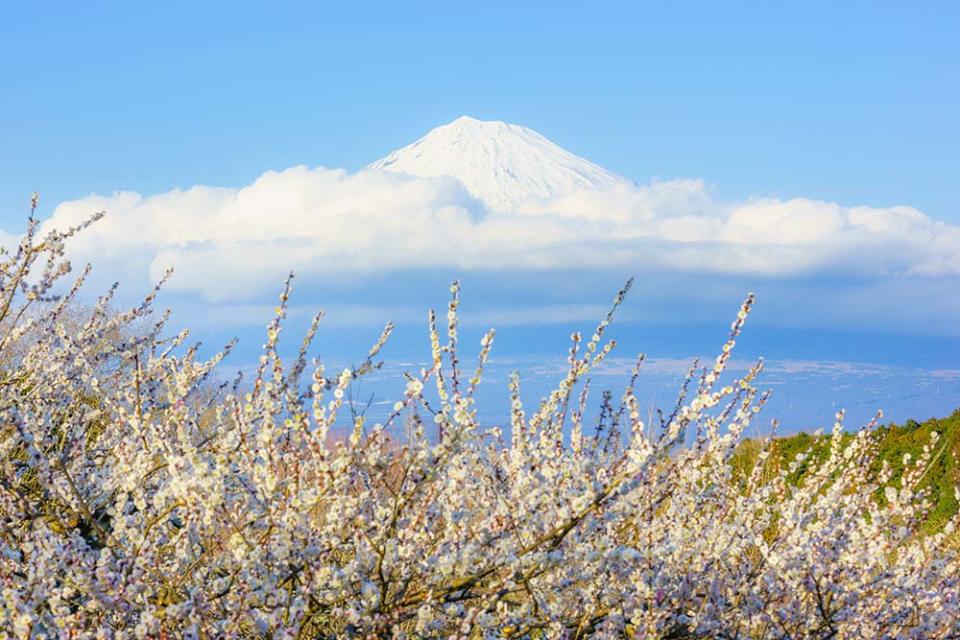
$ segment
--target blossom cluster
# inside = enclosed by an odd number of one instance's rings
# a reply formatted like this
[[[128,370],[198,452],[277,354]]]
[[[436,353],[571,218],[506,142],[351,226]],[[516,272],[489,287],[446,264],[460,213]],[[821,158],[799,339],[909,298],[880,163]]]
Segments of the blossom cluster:
[[[692,368],[675,406],[664,412],[641,406],[633,389],[643,358],[618,395],[604,390],[594,412],[588,376],[614,348],[606,331],[629,286],[588,339],[572,335],[567,373],[537,406],[524,405],[519,376],[509,381],[510,424],[480,425],[474,395],[495,340],[492,331],[483,336],[476,365],[465,371],[458,353],[459,285],[453,284],[445,332],[429,314],[429,365],[396,382],[403,395],[383,423],[371,424],[351,408],[351,385],[379,367],[378,354],[393,329],[389,325],[360,365],[330,373],[309,353],[322,315],[317,315],[296,356],[287,362],[277,349],[291,287],[285,286],[253,379],[222,386],[217,367],[229,350],[202,361],[185,333],[173,334],[153,313],[154,291],[136,308],[112,312],[112,289],[78,320],[69,314],[88,270],[55,297],[56,283],[70,273],[63,242],[79,229],[40,237],[33,221],[17,250],[0,257],[0,636],[39,638],[253,637],[492,638],[946,638],[960,635],[960,562],[946,541],[955,521],[941,533],[920,536],[916,525],[929,505],[918,487],[931,455],[909,460],[903,478],[867,474],[876,453],[870,424],[848,439],[838,415],[827,458],[796,485],[787,478],[796,466],[770,471],[771,436],[745,474],[729,463],[743,434],[767,398],[755,385],[762,361],[740,379],[732,380],[726,366],[754,300],[746,298],[714,363]]]

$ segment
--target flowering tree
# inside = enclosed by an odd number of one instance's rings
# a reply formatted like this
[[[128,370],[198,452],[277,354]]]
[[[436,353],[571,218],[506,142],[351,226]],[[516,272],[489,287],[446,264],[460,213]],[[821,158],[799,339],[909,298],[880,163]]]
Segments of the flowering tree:
[[[17,637],[305,637],[508,638],[960,638],[959,561],[944,542],[947,533],[919,536],[915,526],[928,504],[916,490],[931,455],[910,461],[900,481],[866,474],[876,450],[869,425],[846,440],[838,415],[828,456],[796,486],[786,480],[791,468],[765,475],[768,445],[744,474],[729,464],[741,434],[765,402],[754,384],[761,362],[743,378],[721,386],[730,355],[754,300],[746,299],[714,364],[690,372],[674,409],[647,425],[632,389],[643,358],[619,398],[603,393],[598,419],[588,424],[589,374],[614,347],[603,336],[629,285],[588,340],[572,335],[568,372],[536,409],[523,407],[518,377],[510,382],[511,422],[503,427],[479,425],[473,397],[493,344],[492,330],[481,342],[477,364],[466,370],[458,355],[458,285],[454,284],[444,332],[430,313],[431,365],[401,382],[405,394],[384,423],[369,425],[343,408],[351,384],[377,367],[377,355],[390,333],[390,325],[359,366],[331,373],[307,355],[321,316],[316,317],[294,361],[284,363],[276,349],[291,285],[284,289],[253,381],[211,395],[208,383],[229,347],[209,361],[200,361],[185,332],[169,339],[164,316],[149,324],[155,290],[136,308],[108,314],[112,291],[103,296],[80,325],[64,321],[88,269],[59,298],[50,296],[56,282],[69,273],[63,243],[80,228],[39,237],[33,220],[16,251],[0,258],[0,630]]]

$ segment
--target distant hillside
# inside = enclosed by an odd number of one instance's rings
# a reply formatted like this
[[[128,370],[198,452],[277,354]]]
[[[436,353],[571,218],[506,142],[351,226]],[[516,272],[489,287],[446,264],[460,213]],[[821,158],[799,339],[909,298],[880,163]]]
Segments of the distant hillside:
[[[926,420],[923,424],[910,419],[903,425],[892,424],[878,427],[875,432],[878,439],[878,457],[872,471],[878,472],[884,460],[890,464],[895,482],[899,481],[903,472],[905,454],[916,460],[931,443],[931,432],[936,431],[941,435],[933,450],[931,462],[918,488],[929,490],[932,508],[923,522],[922,529],[927,532],[938,531],[959,510],[953,489],[960,484],[960,408],[947,418]],[[795,484],[813,467],[826,456],[829,450],[829,435],[815,436],[802,432],[795,435],[776,439],[774,455],[770,459],[770,474],[787,467],[799,454],[809,450],[810,454],[795,473],[791,474],[789,481]],[[753,468],[760,445],[760,441],[748,439],[741,443],[733,459],[735,473],[744,476]]]

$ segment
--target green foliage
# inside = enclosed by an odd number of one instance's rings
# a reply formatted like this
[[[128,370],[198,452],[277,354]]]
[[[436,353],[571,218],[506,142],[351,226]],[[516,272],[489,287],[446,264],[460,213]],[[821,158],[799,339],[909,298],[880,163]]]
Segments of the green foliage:
[[[893,471],[895,480],[902,477],[905,453],[915,459],[921,455],[925,446],[930,446],[932,431],[940,433],[940,439],[933,447],[931,460],[925,474],[917,488],[928,491],[932,508],[924,522],[924,531],[938,531],[959,509],[954,490],[960,483],[960,409],[944,419],[930,419],[921,424],[909,419],[903,426],[889,425],[878,430],[878,458],[875,465],[878,470],[882,461],[886,461]]]
[[[874,475],[879,473],[885,461],[890,467],[894,483],[899,485],[903,476],[905,455],[915,461],[923,455],[925,447],[931,447],[931,435],[935,430],[941,438],[932,446],[930,462],[919,484],[913,489],[927,491],[932,508],[923,521],[922,530],[926,532],[938,532],[959,509],[954,490],[960,483],[960,408],[947,418],[934,418],[921,423],[911,419],[902,425],[890,424],[876,428],[877,457],[871,469]],[[799,454],[806,454],[806,458],[787,477],[789,485],[796,486],[806,473],[824,461],[829,453],[830,439],[828,435],[816,436],[802,432],[791,436],[777,438],[764,475],[772,474],[788,468]],[[745,479],[754,467],[762,445],[760,441],[747,439],[740,444],[731,461],[735,476]],[[882,493],[878,492],[877,499],[883,503]],[[850,441],[851,435],[845,434],[845,443]]]

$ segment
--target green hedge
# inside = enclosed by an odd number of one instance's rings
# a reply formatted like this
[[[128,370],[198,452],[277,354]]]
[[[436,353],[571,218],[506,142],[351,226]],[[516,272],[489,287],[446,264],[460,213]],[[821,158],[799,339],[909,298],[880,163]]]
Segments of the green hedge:
[[[878,445],[878,456],[872,471],[878,472],[884,460],[891,466],[895,483],[899,481],[903,473],[905,454],[910,454],[914,461],[922,455],[924,446],[931,445],[931,432],[937,431],[941,437],[931,450],[934,457],[918,488],[929,490],[932,508],[924,520],[922,529],[927,532],[937,531],[959,510],[953,489],[960,484],[960,408],[948,417],[930,419],[922,423],[910,420],[901,425],[891,424],[878,427],[875,432]],[[788,466],[800,453],[810,452],[805,461],[787,478],[790,484],[796,485],[805,474],[827,455],[829,448],[830,435],[816,436],[802,432],[791,436],[776,438],[774,455],[770,458],[771,472]],[[761,444],[757,441],[748,439],[741,443],[732,460],[734,471],[739,477],[745,477],[753,467]],[[878,499],[883,500],[882,494],[878,494]]]

